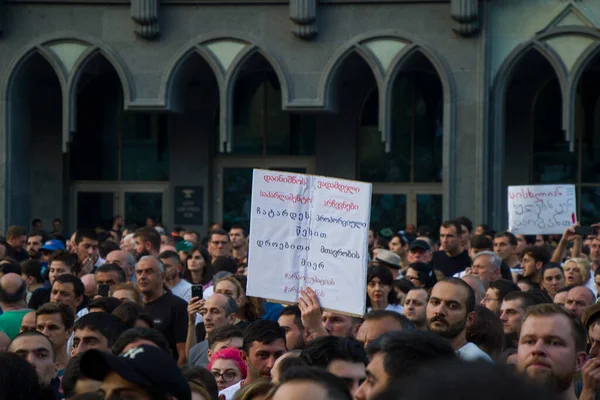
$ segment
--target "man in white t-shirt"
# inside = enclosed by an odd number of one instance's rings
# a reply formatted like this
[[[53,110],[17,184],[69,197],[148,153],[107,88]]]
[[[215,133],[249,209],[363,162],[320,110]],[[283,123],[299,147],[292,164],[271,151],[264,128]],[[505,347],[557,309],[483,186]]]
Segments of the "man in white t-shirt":
[[[180,274],[183,268],[179,255],[173,251],[165,251],[159,254],[159,257],[165,266],[165,280],[173,294],[181,298],[189,303],[191,299],[191,289],[192,285],[188,282],[182,279]]]
[[[492,362],[491,358],[474,344],[467,341],[466,336],[466,327],[474,322],[475,314],[475,295],[472,289],[467,283],[460,279],[456,278],[448,278],[443,281],[438,282],[433,288],[426,308],[427,324],[427,328],[432,331],[449,340],[452,346],[460,358],[467,361],[472,361],[478,359],[482,359]]]

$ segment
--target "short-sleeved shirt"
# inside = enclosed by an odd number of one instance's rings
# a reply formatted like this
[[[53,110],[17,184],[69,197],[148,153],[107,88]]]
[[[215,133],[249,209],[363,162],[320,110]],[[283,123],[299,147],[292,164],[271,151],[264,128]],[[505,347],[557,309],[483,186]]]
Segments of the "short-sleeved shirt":
[[[177,360],[178,354],[176,344],[186,342],[188,323],[187,303],[183,300],[169,291],[155,301],[145,304],[144,310],[153,317],[154,324],[154,328],[161,332],[166,338],[173,355]]]
[[[177,296],[179,297],[188,303],[190,302],[191,298],[191,289],[192,285],[188,282],[185,280],[181,279],[179,283],[173,287],[171,289],[172,293]]]
[[[458,273],[463,272],[466,268],[471,266],[472,262],[467,250],[466,250],[456,256],[452,257],[448,256],[445,251],[438,251],[433,253],[432,261],[431,263],[434,269],[440,271],[447,277],[451,277]]]
[[[19,334],[22,320],[24,316],[32,310],[28,309],[24,309],[20,310],[13,310],[5,311],[0,317],[0,331],[4,332],[11,340]]]

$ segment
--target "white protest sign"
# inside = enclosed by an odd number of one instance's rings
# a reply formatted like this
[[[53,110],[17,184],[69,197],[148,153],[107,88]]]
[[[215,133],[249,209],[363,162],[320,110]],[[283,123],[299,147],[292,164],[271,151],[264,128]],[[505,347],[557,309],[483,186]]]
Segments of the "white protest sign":
[[[323,308],[353,315],[362,316],[365,312],[366,269],[368,261],[368,235],[370,216],[371,184],[325,177],[255,169],[253,173],[247,292],[251,296],[293,303],[297,301],[300,289],[311,287],[317,294]]]
[[[540,234],[561,234],[569,227],[577,223],[576,210],[576,194],[574,185],[532,185],[528,186],[508,186],[508,201],[509,229],[512,233],[529,235]]]

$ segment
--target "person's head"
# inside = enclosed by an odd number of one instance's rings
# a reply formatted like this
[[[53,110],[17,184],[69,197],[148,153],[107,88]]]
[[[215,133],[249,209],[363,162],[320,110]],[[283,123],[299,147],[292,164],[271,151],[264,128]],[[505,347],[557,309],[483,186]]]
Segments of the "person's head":
[[[142,345],[130,349],[119,356],[96,350],[90,350],[83,355],[81,361],[81,371],[83,375],[102,382],[100,389],[98,393],[109,399],[120,397],[124,394],[137,400],[172,399],[191,399],[191,392],[188,382],[183,376],[174,358],[157,347],[149,345]]]
[[[242,329],[235,325],[229,325],[219,328],[217,328],[208,333],[207,338],[209,347],[208,350],[208,359],[211,360],[213,355],[220,350],[227,348],[233,348],[239,350],[243,350],[243,333]]]
[[[109,252],[106,258],[106,262],[112,264],[118,265],[125,273],[127,282],[129,281],[135,272],[135,258],[130,252],[121,250],[116,250]]]
[[[26,282],[28,290],[32,291],[31,289],[44,283],[44,279],[41,274],[41,264],[39,260],[28,259],[30,260],[23,261],[21,265],[22,270],[21,275],[23,279]]]
[[[28,253],[30,256],[34,256],[40,251],[44,241],[43,235],[39,232],[35,232],[31,233],[27,238],[26,245],[26,249]]]
[[[192,282],[192,273],[200,274],[202,278],[200,282],[193,282],[196,283],[200,283],[204,284],[209,283],[212,278],[212,261],[213,257],[203,245],[194,245],[187,254],[188,254],[184,267],[183,276],[187,281]]]
[[[74,238],[74,252],[77,256],[80,263],[84,264],[90,259],[98,258],[99,242],[98,236],[95,230],[91,229],[80,229],[75,233]]]
[[[247,245],[247,235],[245,230],[242,226],[238,225],[233,225],[229,231],[229,235],[231,243],[233,249],[238,249],[242,248]]]
[[[245,292],[239,280],[232,276],[228,276],[218,280],[214,286],[214,292],[222,294],[233,298],[238,304],[240,308],[245,300]]]
[[[222,229],[217,229],[210,232],[208,238],[208,250],[213,258],[224,256],[229,256],[231,252],[231,243],[229,233]]]
[[[4,307],[11,305],[20,305],[24,306],[27,293],[27,289],[25,280],[21,276],[20,274],[12,273],[8,273],[0,277],[0,304]]]
[[[182,237],[184,241],[186,241],[190,242],[194,244],[200,244],[200,235],[197,231],[190,230],[188,231],[183,232]]]
[[[363,322],[359,328],[355,338],[366,346],[369,343],[387,332],[398,331],[410,331],[416,329],[409,319],[402,315],[393,311],[378,310],[376,311],[372,311],[366,314]]]
[[[286,352],[285,332],[276,322],[267,320],[258,320],[253,322],[245,328],[243,340],[243,359],[248,367],[249,376],[255,381],[261,377],[270,380],[271,376],[271,370],[276,360]]]
[[[16,354],[30,363],[34,368],[38,376],[39,382],[42,386],[48,386],[53,378],[55,378],[57,373],[56,356],[53,344],[48,337],[37,331],[26,331],[16,336],[9,345],[7,351]]]
[[[130,282],[127,283],[115,285],[111,292],[111,296],[118,299],[122,302],[133,302],[139,304],[142,302],[140,293],[134,285]]]
[[[53,284],[57,276],[65,274],[78,275],[80,268],[80,264],[78,260],[77,256],[68,253],[63,251],[58,251],[53,253],[48,263],[48,267],[49,279],[50,283]]]
[[[144,327],[135,327],[137,328],[132,328],[125,331],[118,337],[112,348],[112,354],[119,355],[133,348],[143,345],[155,346],[171,356],[171,351],[167,340],[163,334],[155,329]]]
[[[483,282],[477,276],[469,274],[462,277],[461,279],[469,285],[474,292],[475,296],[476,304],[480,304],[483,299],[485,295],[485,287]]]
[[[505,261],[511,257],[516,254],[516,250],[518,243],[517,239],[514,234],[508,231],[497,233],[494,237],[494,251],[501,259]]]
[[[445,221],[440,228],[440,240],[442,247],[447,253],[452,254],[456,254],[461,250],[460,243],[460,238],[463,232],[461,224],[455,221]]]
[[[423,262],[427,263],[431,261],[432,254],[431,251],[431,247],[428,241],[418,239],[411,242],[407,256],[407,259],[409,263]]]
[[[552,297],[561,289],[566,286],[565,276],[564,271],[560,264],[551,262],[545,264],[542,268],[542,288]]]
[[[217,400],[219,397],[219,389],[216,381],[212,373],[207,368],[187,365],[179,366],[184,377],[187,381],[190,387],[192,398],[192,400]]]
[[[565,308],[573,313],[580,318],[585,308],[595,303],[596,297],[590,289],[585,286],[576,286],[568,291],[567,296],[565,303]]]
[[[27,232],[26,228],[19,226],[10,226],[7,231],[6,237],[6,241],[15,251],[20,252],[24,247],[26,242]]]
[[[447,359],[455,359],[456,355],[451,345],[445,340],[430,332],[424,331],[412,331],[410,332],[393,332],[387,333],[367,345],[366,351],[370,359],[366,373],[367,378],[355,395],[355,400],[371,400],[383,392],[392,384],[400,379],[409,378],[423,365],[430,362],[437,362]]]
[[[121,301],[113,297],[100,297],[93,300],[89,303],[87,307],[90,313],[99,312],[103,312],[111,314],[116,308],[122,304]]]
[[[212,330],[229,325],[233,325],[236,321],[239,310],[237,303],[231,297],[221,294],[216,293],[206,300],[204,305],[199,312],[204,321],[206,332],[210,333]]]
[[[367,274],[367,306],[379,309],[385,309],[388,304],[396,304],[397,300],[396,293],[392,288],[393,282],[394,280],[392,275],[388,268],[383,266],[369,267]]]
[[[0,399],[25,400],[37,399],[41,397],[42,393],[41,387],[35,369],[25,360],[19,355],[2,351],[0,354],[0,370],[3,372],[0,375]]]
[[[569,314],[561,307],[555,304],[539,304],[529,308],[522,324],[518,349],[518,370],[540,385],[553,389],[557,393],[565,392],[571,387],[575,374],[582,366],[585,361],[586,332],[579,321],[571,318]]]
[[[285,373],[288,369],[300,366],[306,366],[306,364],[300,357],[302,350],[291,350],[286,353],[277,359],[271,372],[272,378],[272,384],[277,385],[280,383],[280,379],[283,373]]]
[[[502,259],[495,253],[491,251],[481,251],[473,257],[472,274],[478,277],[483,282],[486,291],[491,282],[501,278],[500,270],[502,262]]]
[[[589,261],[583,258],[571,258],[564,264],[564,268],[566,285],[571,286],[571,285],[575,286],[580,285],[587,283],[590,277],[590,271],[591,265]]]
[[[505,336],[518,337],[520,330],[528,308],[536,304],[537,303],[534,295],[528,292],[518,291],[507,294],[504,298],[501,307],[500,318],[502,322]]]
[[[462,280],[457,278],[448,278],[443,281],[437,283],[432,290],[426,310],[428,329],[447,339],[454,339],[460,335],[465,335],[466,325],[472,323],[475,317],[474,311],[475,305],[475,294],[469,285]]]
[[[501,311],[501,306],[505,296],[509,293],[517,291],[521,291],[518,285],[512,281],[503,279],[490,282],[490,287],[488,288],[484,297],[481,304],[499,316]]]
[[[213,375],[218,385],[219,391],[236,384],[247,377],[247,367],[242,360],[240,351],[233,348],[225,348],[215,353],[212,357],[207,367]]]
[[[397,299],[397,303],[402,306],[404,306],[405,300],[409,290],[410,290],[416,287],[412,282],[405,278],[400,278],[393,281],[393,289],[396,293]]]
[[[320,368],[301,366],[288,369],[281,377],[280,385],[275,389],[272,398],[274,400],[299,400],[309,398],[315,400],[351,400],[352,397],[344,381],[334,374],[324,371]]]
[[[475,320],[471,325],[467,326],[466,335],[467,341],[476,345],[493,359],[496,359],[502,351],[504,344],[504,336],[503,325],[498,315],[481,305],[477,305],[475,309]]]
[[[352,395],[354,394],[365,379],[365,367],[368,361],[365,351],[361,343],[353,339],[331,336],[326,336],[311,340],[302,351],[300,357],[307,365],[324,369],[345,381]]]
[[[525,249],[523,255],[521,266],[523,270],[523,277],[533,280],[536,280],[541,277],[541,272],[542,268],[545,264],[549,262],[550,256],[548,252],[545,247],[533,246]]]
[[[408,291],[404,307],[404,315],[419,329],[424,329],[426,326],[426,311],[429,295],[427,291],[423,288],[415,288]]]
[[[559,290],[558,290],[553,299],[553,303],[565,307],[566,302],[568,293],[571,289],[575,287],[576,286],[567,286],[563,288]]]
[[[21,319],[20,333],[22,333],[26,331],[35,330],[37,329],[36,320],[36,311],[31,311],[24,315],[22,321]]]
[[[140,259],[136,267],[136,273],[137,287],[141,294],[145,296],[157,296],[163,289],[163,285],[165,274],[165,269],[164,265],[160,259],[154,256],[142,256]]]
[[[135,251],[136,257],[139,261],[142,257],[151,255],[156,257],[159,253],[160,249],[160,241],[161,243],[160,235],[156,229],[149,227],[144,227],[136,230],[133,237],[135,244]]]
[[[493,252],[494,246],[493,240],[489,238],[483,234],[478,234],[471,237],[470,243],[469,254],[472,259],[480,252],[488,251]]]
[[[80,279],[74,275],[68,274],[64,274],[56,277],[51,289],[50,301],[67,305],[75,312],[84,300],[85,287]]]
[[[62,380],[62,388],[66,399],[70,399],[73,397],[84,393],[95,392],[101,387],[101,381],[88,378],[81,373],[80,365],[83,354],[78,354],[71,358],[64,370],[64,374]]]
[[[158,256],[164,264],[165,268],[165,279],[167,284],[171,287],[179,282],[180,274],[183,269],[183,265],[179,256],[176,251],[163,251]]]
[[[356,334],[362,322],[361,318],[349,316],[328,311],[324,311],[322,314],[322,322],[323,326],[330,335],[342,337],[354,337]]]
[[[127,282],[127,278],[125,273],[123,269],[119,266],[115,264],[105,263],[97,268],[95,272],[95,280],[98,287],[101,285],[109,285],[111,291],[116,285]]]
[[[85,352],[91,349],[96,349],[107,352],[110,352],[113,345],[126,328],[124,323],[115,316],[108,313],[100,312],[85,314],[74,323],[74,334],[73,345],[71,355]]]
[[[65,351],[66,345],[73,331],[73,327],[75,319],[75,313],[69,306],[58,303],[46,303],[39,308],[36,312],[36,330],[49,338],[53,344],[55,349]]]
[[[427,264],[422,262],[417,262],[409,265],[409,267],[406,272],[406,279],[412,282],[415,287],[430,289],[437,283],[437,278],[434,272],[431,264]]]
[[[278,319],[278,323],[284,330],[286,334],[286,346],[288,350],[303,349],[305,346],[308,339],[308,330],[305,329],[302,323],[300,308],[296,305],[292,305],[284,308],[281,312]]]
[[[406,237],[402,234],[394,234],[388,243],[388,247],[390,251],[396,254],[401,257],[405,257],[408,249],[408,241]],[[382,253],[379,251],[378,256]]]

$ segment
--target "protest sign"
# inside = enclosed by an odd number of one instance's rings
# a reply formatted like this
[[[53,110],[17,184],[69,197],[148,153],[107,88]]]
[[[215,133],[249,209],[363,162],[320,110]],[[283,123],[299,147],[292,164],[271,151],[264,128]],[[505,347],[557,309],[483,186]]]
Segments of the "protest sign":
[[[576,195],[574,185],[532,185],[530,186],[508,186],[508,193],[509,230],[515,234],[561,234],[569,227],[577,223],[576,210]]]
[[[325,177],[255,169],[253,175],[247,287],[248,295],[284,302],[296,303],[300,290],[310,286],[317,294],[322,307],[329,310],[359,316],[365,313],[366,268],[368,261],[368,239],[371,193],[371,184]]]

